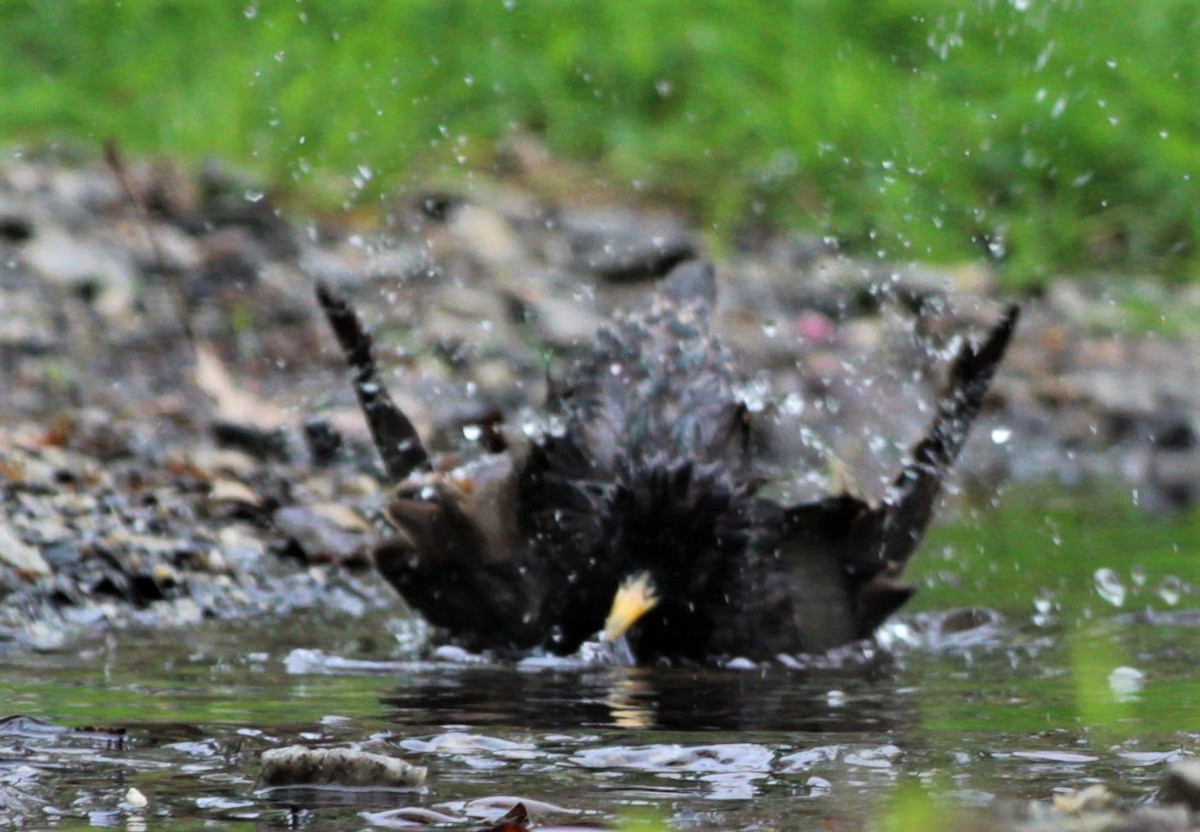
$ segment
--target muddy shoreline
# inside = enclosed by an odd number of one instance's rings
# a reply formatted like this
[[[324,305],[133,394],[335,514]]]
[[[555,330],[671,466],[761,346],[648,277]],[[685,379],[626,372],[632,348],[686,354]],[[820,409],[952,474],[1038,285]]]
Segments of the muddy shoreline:
[[[582,206],[545,201],[517,181],[481,183],[468,194],[432,193],[398,198],[356,224],[284,215],[254,183],[216,164],[195,171],[162,161],[129,164],[123,179],[102,163],[8,155],[0,167],[0,648],[56,648],[74,634],[130,624],[175,624],[317,606],[358,613],[399,603],[367,566],[373,515],[383,498],[378,466],[337,350],[312,297],[314,281],[325,280],[352,298],[375,333],[396,399],[438,450],[471,454],[474,426],[503,414],[511,423],[530,418],[555,367],[585,345],[612,310],[634,303],[673,264],[692,256],[713,256],[720,280],[719,330],[753,374],[746,400],[801,424],[793,459],[781,460],[796,488],[819,488],[831,455],[845,462],[869,493],[880,485],[922,426],[936,373],[959,338],[979,331],[1008,301],[985,268],[894,267],[842,256],[830,242],[799,236],[768,237],[716,254],[679,216],[631,205]],[[1103,482],[1125,490],[1150,512],[1189,508],[1200,480],[1198,333],[1135,334],[1105,284],[1062,280],[1038,297],[1024,297],[1021,327],[956,475],[960,492],[991,494],[999,484]],[[1182,289],[1163,302],[1177,320],[1200,308],[1196,292]]]

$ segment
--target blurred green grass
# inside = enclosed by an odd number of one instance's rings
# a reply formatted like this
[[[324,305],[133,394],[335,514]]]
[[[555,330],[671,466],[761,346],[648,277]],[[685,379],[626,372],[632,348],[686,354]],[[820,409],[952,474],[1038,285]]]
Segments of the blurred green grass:
[[[971,0],[767,0],[758,3],[609,0],[411,0],[401,3],[265,0],[228,4],[133,0],[121,3],[0,0],[5,45],[0,53],[0,142],[64,140],[94,144],[113,136],[130,152],[221,157],[253,166],[278,187],[362,202],[395,190],[491,170],[497,147],[513,134],[535,135],[556,155],[638,192],[682,205],[719,240],[763,224],[833,235],[851,252],[930,261],[994,258],[1010,286],[1036,285],[1063,272],[1101,271],[1200,279],[1200,4],[1195,0]]]

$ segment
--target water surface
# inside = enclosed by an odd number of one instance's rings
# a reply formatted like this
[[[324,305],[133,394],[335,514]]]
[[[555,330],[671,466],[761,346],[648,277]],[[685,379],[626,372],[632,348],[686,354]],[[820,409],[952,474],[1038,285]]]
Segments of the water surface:
[[[923,589],[909,611],[882,634],[887,650],[804,666],[701,670],[609,667],[550,661],[490,662],[448,651],[422,659],[394,637],[399,612],[359,619],[315,616],[209,624],[189,631],[111,633],[54,653],[0,655],[0,697],[6,714],[39,718],[0,725],[0,817],[32,828],[81,826],[245,828],[247,822],[267,828],[333,822],[358,828],[453,822],[478,829],[522,798],[536,827],[609,825],[647,816],[678,828],[814,827],[821,822],[855,827],[888,814],[911,789],[942,795],[953,806],[975,808],[1010,799],[1046,799],[1056,791],[1103,782],[1121,797],[1148,798],[1168,761],[1195,754],[1200,744],[1200,614],[1191,588],[1197,581],[1198,517],[1148,518],[1120,499],[1010,494],[1003,504],[934,530],[912,574]],[[425,788],[406,792],[262,793],[255,788],[261,751],[294,744],[371,744],[430,770]]]

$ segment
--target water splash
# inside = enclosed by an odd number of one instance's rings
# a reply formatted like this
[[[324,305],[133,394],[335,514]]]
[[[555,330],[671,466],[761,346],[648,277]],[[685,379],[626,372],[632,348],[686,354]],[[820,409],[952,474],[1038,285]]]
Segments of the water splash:
[[[1107,568],[1100,568],[1094,574],[1095,590],[1099,596],[1114,607],[1121,607],[1126,599],[1127,592],[1126,588],[1113,569]]]

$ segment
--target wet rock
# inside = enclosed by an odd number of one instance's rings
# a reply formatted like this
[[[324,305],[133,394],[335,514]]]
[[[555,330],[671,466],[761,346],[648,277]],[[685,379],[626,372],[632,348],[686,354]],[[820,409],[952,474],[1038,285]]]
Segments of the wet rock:
[[[343,448],[344,439],[326,415],[309,417],[304,424],[304,435],[306,443],[313,465],[317,467],[328,467],[336,461]]]
[[[644,214],[626,209],[590,210],[570,208],[563,212],[559,225],[567,239],[572,259],[570,265],[573,270],[597,275],[612,281],[634,281],[663,276],[682,261],[698,256],[699,249],[682,223],[669,216]]]
[[[543,341],[557,347],[573,347],[592,341],[603,319],[601,315],[594,307],[594,300],[589,292],[581,292],[575,297],[562,297],[549,294],[528,301],[525,318],[535,324]]]
[[[368,536],[361,531],[348,531],[327,515],[304,506],[287,506],[276,511],[273,518],[274,525],[281,535],[292,543],[305,560],[310,563],[329,562],[363,561],[370,542]]]
[[[1183,804],[1191,811],[1200,812],[1200,762],[1190,761],[1178,761],[1170,764],[1164,776],[1163,783],[1158,794],[1158,800],[1165,804]]]
[[[213,438],[221,447],[244,452],[260,460],[287,461],[291,456],[291,447],[290,438],[287,432],[278,428],[266,428],[248,423],[217,420],[212,423],[211,430]]]
[[[33,577],[50,574],[50,567],[37,549],[24,543],[7,525],[0,523],[0,562],[16,570],[18,574],[27,577]]]
[[[149,805],[149,801],[144,793],[135,787],[130,787],[126,792],[121,807],[134,810],[144,809]]]
[[[23,247],[21,258],[32,271],[48,282],[70,289],[85,298],[97,298],[101,308],[109,315],[116,316],[127,312],[132,302],[135,269],[127,251],[110,243],[71,235],[61,228],[43,228],[37,236]]]
[[[412,765],[397,758],[350,748],[311,748],[303,746],[289,746],[284,748],[268,750],[262,754],[259,788],[273,788],[287,786],[336,786],[354,788],[414,788],[424,784],[427,774],[427,768]]]
[[[484,263],[494,268],[502,268],[507,265],[524,263],[527,259],[520,240],[509,225],[499,213],[486,206],[472,205],[463,205],[453,212],[450,221],[450,229],[465,245],[469,245]]]
[[[209,498],[212,502],[238,504],[252,508],[260,508],[264,503],[263,497],[244,484],[235,480],[225,479],[217,479],[212,483]]]

